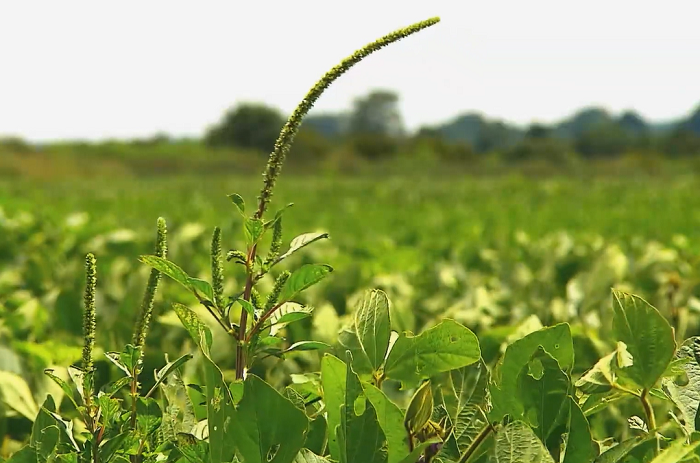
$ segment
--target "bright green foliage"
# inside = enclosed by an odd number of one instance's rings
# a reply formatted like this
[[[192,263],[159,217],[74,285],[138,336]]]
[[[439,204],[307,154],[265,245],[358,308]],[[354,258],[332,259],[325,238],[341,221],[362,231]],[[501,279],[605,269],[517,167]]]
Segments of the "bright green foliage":
[[[384,292],[375,290],[367,293],[358,307],[355,312],[355,325],[359,342],[363,353],[367,358],[375,372],[383,364],[388,350],[391,332],[389,310],[389,300]]]

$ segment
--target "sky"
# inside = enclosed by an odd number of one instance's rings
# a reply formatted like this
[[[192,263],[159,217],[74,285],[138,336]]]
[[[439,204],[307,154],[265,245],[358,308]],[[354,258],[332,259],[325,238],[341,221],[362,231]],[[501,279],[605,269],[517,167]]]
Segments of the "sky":
[[[265,102],[288,114],[318,78],[352,51],[397,28],[438,15],[442,22],[372,55],[334,83],[313,110],[318,113],[348,110],[354,99],[373,89],[391,89],[399,92],[401,111],[408,129],[449,120],[462,113],[474,111],[517,124],[554,122],[585,106],[601,105],[616,113],[630,108],[657,122],[684,116],[700,104],[700,0],[590,0],[583,2],[556,0],[385,0],[149,1],[0,0],[0,136],[18,136],[34,141],[147,137],[161,131],[176,136],[199,136],[228,109],[240,102]]]

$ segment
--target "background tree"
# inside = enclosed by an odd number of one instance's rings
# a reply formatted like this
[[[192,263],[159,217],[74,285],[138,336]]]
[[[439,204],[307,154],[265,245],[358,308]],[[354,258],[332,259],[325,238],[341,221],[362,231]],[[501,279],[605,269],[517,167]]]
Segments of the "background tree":
[[[242,103],[227,112],[219,123],[211,128],[205,135],[205,142],[211,146],[227,146],[257,150],[267,153],[273,149],[274,143],[284,122],[284,118],[277,109],[264,105],[253,103]]]
[[[398,107],[399,98],[398,94],[392,91],[382,90],[371,91],[367,96],[355,99],[349,121],[349,130],[351,134],[375,134],[396,137],[403,135],[405,131],[404,129],[403,120]]]

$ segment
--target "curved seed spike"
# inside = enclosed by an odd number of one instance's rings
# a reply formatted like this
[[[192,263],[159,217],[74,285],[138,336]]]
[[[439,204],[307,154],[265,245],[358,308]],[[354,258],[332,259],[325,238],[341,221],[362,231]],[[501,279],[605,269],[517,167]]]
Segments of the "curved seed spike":
[[[132,341],[135,347],[143,347],[145,342],[153,312],[154,300],[161,277],[161,272],[153,268],[150,273],[149,278],[142,302],[135,330]],[[155,255],[162,258],[167,258],[167,228],[165,220],[162,217],[157,220],[157,231]]]
[[[219,227],[215,227],[211,244],[211,263],[212,285],[216,304],[220,311],[223,311],[225,306],[224,301],[224,286],[223,265],[223,261],[221,243],[221,230]]]
[[[435,17],[395,31],[365,46],[340,62],[329,71],[313,86],[290,116],[282,129],[271,153],[263,176],[264,184],[259,196],[259,205],[255,214],[255,218],[262,218],[271,198],[273,189],[285,158],[298,131],[304,117],[321,95],[332,83],[353,66],[371,54],[390,44],[435,24],[439,22],[439,18]]]

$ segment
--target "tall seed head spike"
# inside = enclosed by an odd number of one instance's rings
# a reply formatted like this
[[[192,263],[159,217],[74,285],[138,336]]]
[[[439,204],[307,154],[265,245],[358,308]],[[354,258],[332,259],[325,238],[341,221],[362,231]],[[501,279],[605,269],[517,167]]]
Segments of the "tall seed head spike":
[[[94,366],[92,354],[95,342],[96,326],[96,287],[97,283],[96,268],[96,258],[92,253],[88,253],[85,260],[86,278],[86,283],[84,295],[84,310],[83,327],[84,343],[82,359],[82,367],[86,374],[91,372]]]
[[[324,75],[310,90],[293,112],[283,127],[271,153],[263,175],[264,185],[258,197],[259,205],[255,215],[256,219],[262,217],[270,201],[276,180],[279,175],[285,158],[298,131],[304,117],[325,90],[336,80],[353,66],[369,55],[392,43],[433,25],[439,22],[439,18],[435,17],[395,31],[365,46],[340,62]]]
[[[223,311],[225,305],[223,296],[224,290],[223,261],[221,243],[221,230],[219,227],[215,227],[212,238],[211,247],[211,263],[212,285],[215,298],[215,302],[218,308]]]
[[[135,331],[133,337],[132,342],[135,347],[144,347],[153,311],[155,297],[161,277],[161,272],[153,268],[150,273],[147,285],[140,309]],[[165,259],[167,256],[167,228],[165,220],[162,217],[157,219],[157,231],[155,253],[157,256]]]

